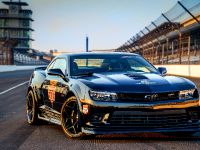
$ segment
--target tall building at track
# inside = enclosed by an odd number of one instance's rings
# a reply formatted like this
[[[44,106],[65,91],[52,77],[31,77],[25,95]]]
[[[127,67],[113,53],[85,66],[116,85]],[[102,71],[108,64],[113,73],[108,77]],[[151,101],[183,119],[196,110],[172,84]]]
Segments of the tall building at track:
[[[31,27],[33,19],[31,18],[32,16],[32,11],[29,9],[24,8],[29,5],[25,2],[18,1],[14,1],[10,0],[1,2],[7,6],[7,8],[1,8],[0,11],[0,42],[2,43],[6,41],[15,41],[15,44],[12,44],[10,48],[12,53],[16,52],[25,53],[29,51],[31,51],[31,41],[33,41],[33,39],[31,37],[31,32],[34,31]],[[11,53],[10,56],[12,55]]]

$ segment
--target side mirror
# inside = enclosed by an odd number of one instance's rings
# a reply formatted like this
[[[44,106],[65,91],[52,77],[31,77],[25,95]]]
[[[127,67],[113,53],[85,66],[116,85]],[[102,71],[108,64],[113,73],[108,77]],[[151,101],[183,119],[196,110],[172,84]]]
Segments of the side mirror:
[[[49,75],[53,75],[58,76],[62,78],[65,78],[65,76],[61,70],[59,69],[49,69],[47,73]]]
[[[158,67],[158,71],[162,74],[160,75],[165,75],[167,73],[167,69],[164,67]]]

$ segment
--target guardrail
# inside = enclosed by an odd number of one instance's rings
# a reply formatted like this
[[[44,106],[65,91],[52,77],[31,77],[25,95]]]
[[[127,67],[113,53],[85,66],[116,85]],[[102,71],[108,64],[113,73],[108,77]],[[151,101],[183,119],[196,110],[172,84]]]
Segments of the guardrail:
[[[30,66],[23,66],[9,65],[0,65],[0,72],[8,72],[12,71],[27,70],[32,70],[36,68],[37,67],[43,67],[40,65],[36,66],[38,65]]]

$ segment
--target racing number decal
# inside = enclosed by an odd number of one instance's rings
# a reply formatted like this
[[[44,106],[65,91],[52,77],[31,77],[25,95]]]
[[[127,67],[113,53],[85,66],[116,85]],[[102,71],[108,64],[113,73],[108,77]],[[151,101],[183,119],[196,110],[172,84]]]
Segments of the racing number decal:
[[[51,103],[53,103],[55,100],[55,93],[56,87],[51,85],[50,85],[48,89],[48,96]]]
[[[48,97],[52,105],[55,101],[55,99],[56,87],[57,81],[53,80],[51,80],[50,83],[48,90]]]

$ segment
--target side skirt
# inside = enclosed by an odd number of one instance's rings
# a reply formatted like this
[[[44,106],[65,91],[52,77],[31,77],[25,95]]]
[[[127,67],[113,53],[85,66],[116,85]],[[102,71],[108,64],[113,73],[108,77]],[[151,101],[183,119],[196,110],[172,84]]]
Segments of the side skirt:
[[[60,115],[61,115],[60,113],[47,106],[43,105],[39,107],[40,114],[39,112],[38,116],[38,120],[39,119],[50,122],[54,124],[61,125]]]

